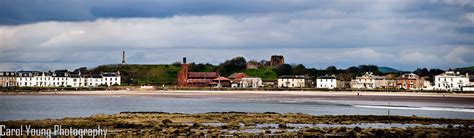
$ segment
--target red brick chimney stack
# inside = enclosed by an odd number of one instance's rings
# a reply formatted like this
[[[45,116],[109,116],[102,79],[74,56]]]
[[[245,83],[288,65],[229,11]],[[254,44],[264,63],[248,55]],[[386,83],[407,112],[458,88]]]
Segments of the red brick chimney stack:
[[[188,78],[188,66],[189,66],[186,61],[186,57],[183,57],[183,60],[181,66],[181,70],[178,75],[179,76],[178,81],[178,85],[181,86],[186,86]]]

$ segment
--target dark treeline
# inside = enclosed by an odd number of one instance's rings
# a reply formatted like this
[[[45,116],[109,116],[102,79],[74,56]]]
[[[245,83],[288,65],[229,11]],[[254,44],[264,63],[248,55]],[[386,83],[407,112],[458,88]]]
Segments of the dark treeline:
[[[320,76],[329,75],[336,75],[339,79],[348,81],[357,76],[361,76],[366,72],[371,72],[375,75],[384,75],[390,77],[390,79],[394,79],[400,75],[404,73],[411,73],[406,71],[380,72],[378,65],[364,65],[354,66],[344,69],[339,69],[334,66],[330,66],[324,69],[308,68],[301,64],[283,64],[273,68],[274,70],[279,76],[284,75],[306,75],[311,77],[315,79]],[[217,66],[213,67],[208,67],[212,64],[191,64],[190,67],[192,71],[203,71],[207,67],[207,71],[218,71],[221,75],[226,76],[236,72],[240,72],[245,69],[247,63],[245,57],[235,57],[222,63]],[[444,72],[443,70],[434,68],[435,69],[419,68],[412,72],[420,76],[425,78],[432,79],[433,76],[438,75]],[[268,61],[263,60],[259,63],[268,63]],[[467,72],[461,70],[462,74],[463,73]],[[267,64],[262,66],[268,66]]]
[[[335,75],[339,80],[349,81],[357,76],[361,76],[366,72],[372,72],[376,75],[383,75],[390,79],[394,79],[404,73],[410,73],[408,72],[398,71],[386,72],[388,71],[381,72],[381,68],[375,65],[364,65],[354,66],[344,69],[339,69],[335,66],[331,66],[322,69],[310,68],[305,67],[303,64],[284,64],[277,66],[270,66],[268,61],[264,60],[258,61],[248,61],[243,57],[235,57],[224,62],[218,65],[214,65],[207,63],[189,63],[189,71],[196,72],[219,72],[219,74],[226,77],[237,72],[242,72],[255,77],[260,77],[267,80],[273,80],[282,75],[306,75],[314,79],[320,76],[329,75]],[[176,62],[171,65],[142,65],[138,64],[114,65],[103,65],[92,69],[82,68],[75,70],[84,73],[90,73],[111,72],[120,71],[122,78],[122,85],[172,85],[176,83],[177,74],[181,68],[181,62]],[[435,69],[419,68],[412,72],[433,82],[433,76],[443,73],[444,71],[440,69]],[[458,71],[461,73],[468,73],[473,74],[474,67],[469,68],[464,68],[454,69],[454,71]],[[256,64],[258,65],[258,69],[247,69],[247,63]]]

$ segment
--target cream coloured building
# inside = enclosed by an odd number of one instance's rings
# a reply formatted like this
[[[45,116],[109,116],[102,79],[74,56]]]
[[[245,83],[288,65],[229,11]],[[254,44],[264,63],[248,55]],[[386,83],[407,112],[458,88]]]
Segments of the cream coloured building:
[[[387,88],[394,88],[396,84],[396,81],[394,80],[390,80],[383,76],[379,76],[375,75],[371,72],[366,72],[365,74],[361,76],[351,80],[350,84],[352,89],[368,89]]]
[[[243,88],[258,88],[263,86],[261,78],[253,77],[244,77],[246,78],[242,78],[240,82],[240,86]]]
[[[16,84],[16,73],[14,72],[0,72],[0,87],[11,87],[16,86],[17,82]]]
[[[302,75],[282,75],[284,76],[280,76],[277,81],[277,86],[280,88],[298,88],[311,87],[312,83],[312,82],[309,78],[309,77]]]

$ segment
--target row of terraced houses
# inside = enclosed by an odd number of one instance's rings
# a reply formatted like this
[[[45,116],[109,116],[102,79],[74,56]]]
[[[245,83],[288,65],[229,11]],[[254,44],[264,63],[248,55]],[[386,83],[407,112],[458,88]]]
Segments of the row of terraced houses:
[[[413,73],[407,73],[402,75],[395,79],[389,79],[384,76],[377,76],[370,72],[367,72],[363,75],[355,78],[350,81],[343,81],[334,76],[322,76],[317,78],[314,84],[316,88],[322,88],[331,89],[340,88],[363,89],[394,89],[417,90],[436,90],[459,91],[473,91],[474,82],[470,81],[469,74],[460,74],[459,72],[449,71],[445,71],[447,72],[435,76],[434,84],[428,80]],[[311,86],[311,81],[309,77],[305,77],[300,75],[284,76],[278,79],[278,87],[306,87]]]
[[[187,87],[231,87],[250,88],[267,87],[290,88],[304,88],[339,89],[344,89],[348,88],[353,89],[393,89],[416,90],[436,90],[459,91],[473,91],[474,82],[470,82],[469,78],[469,74],[460,74],[459,72],[449,71],[435,76],[434,83],[413,73],[407,73],[402,75],[395,79],[389,79],[385,76],[377,76],[370,72],[366,72],[364,75],[356,77],[350,81],[343,81],[339,79],[334,75],[319,76],[316,80],[312,80],[309,76],[301,75],[282,75],[276,80],[263,80],[255,76],[249,76],[243,73],[235,73],[227,77],[223,76],[220,76],[218,72],[188,72],[188,65],[184,57],[181,72],[177,73],[178,79],[178,86]],[[275,64],[284,64],[283,56],[272,56],[271,62]]]
[[[39,71],[21,71],[13,72],[15,71],[4,72],[0,72],[0,87],[54,87],[88,87],[107,86],[120,85],[121,79],[120,72],[106,72],[94,74],[90,73],[84,73],[77,71],[72,72],[65,70],[58,70],[54,71],[43,72]]]

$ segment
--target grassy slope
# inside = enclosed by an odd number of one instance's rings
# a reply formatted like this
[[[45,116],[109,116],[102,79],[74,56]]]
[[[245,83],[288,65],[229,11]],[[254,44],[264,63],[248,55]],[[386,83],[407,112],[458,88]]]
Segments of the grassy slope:
[[[107,72],[120,71],[122,78],[122,84],[125,85],[129,84],[138,85],[143,85],[148,84],[153,85],[170,84],[174,84],[177,79],[177,73],[181,70],[180,66],[170,65],[130,65],[111,65],[99,66],[91,70],[94,72]],[[241,71],[253,77],[260,77],[265,80],[277,79],[277,75],[276,71],[272,68],[262,68],[258,69],[246,69]],[[211,65],[207,65],[197,68],[190,68],[190,71],[203,72],[210,72],[215,71],[216,67]]]
[[[122,83],[125,84],[132,82],[134,84],[142,85],[147,84],[159,85],[160,84],[171,84],[176,82],[176,78],[177,74],[180,70],[180,66],[166,65],[120,65],[116,66],[100,66],[94,69],[93,68],[93,72],[98,72],[103,71],[101,72],[110,71],[120,71],[122,76]]]
[[[278,78],[278,76],[276,70],[274,68],[266,67],[262,67],[264,68],[254,69],[246,69],[242,71],[240,71],[252,77],[259,77],[263,79],[264,80],[274,80]]]
[[[470,71],[474,71],[474,66],[469,66],[471,67],[467,67],[457,68],[460,69]]]

